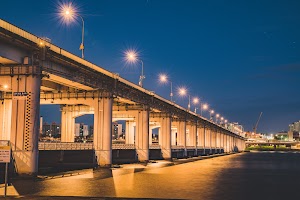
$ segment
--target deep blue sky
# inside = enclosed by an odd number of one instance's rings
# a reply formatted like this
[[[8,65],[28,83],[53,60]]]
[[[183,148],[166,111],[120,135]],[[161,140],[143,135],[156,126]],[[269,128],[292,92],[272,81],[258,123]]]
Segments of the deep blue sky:
[[[80,14],[84,17],[86,27],[85,44],[85,53],[86,59],[112,72],[117,72],[123,77],[137,84],[140,71],[140,65],[132,66],[125,65],[122,52],[129,48],[134,48],[138,50],[145,65],[145,88],[151,90],[164,97],[169,98],[169,86],[160,85],[157,80],[158,73],[167,72],[172,80],[175,88],[181,85],[187,86],[191,96],[198,96],[215,110],[230,121],[236,121],[244,125],[246,130],[251,130],[261,112],[264,112],[257,131],[266,132],[274,132],[288,129],[288,124],[300,119],[300,19],[300,0],[262,0],[256,1],[202,0],[76,0],[73,3],[80,7]],[[60,24],[55,14],[58,1],[24,0],[11,0],[1,2],[0,13],[1,18],[22,28],[36,35],[50,38],[53,43],[77,55],[81,55],[78,49],[81,39],[81,27],[79,22],[69,26],[65,26]],[[50,116],[48,107],[43,107],[41,113],[49,121],[55,121],[59,116],[58,111]],[[187,98],[180,99],[175,96],[175,101],[184,106],[187,106]]]

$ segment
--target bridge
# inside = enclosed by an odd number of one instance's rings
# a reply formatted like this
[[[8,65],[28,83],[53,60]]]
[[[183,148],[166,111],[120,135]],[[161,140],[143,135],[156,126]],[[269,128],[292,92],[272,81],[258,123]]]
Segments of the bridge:
[[[230,152],[237,149],[243,150],[245,146],[245,139],[236,132],[231,131],[196,114],[150,91],[130,82],[116,74],[108,71],[86,60],[80,58],[40,37],[36,36],[0,19],[0,135],[0,140],[11,140],[13,156],[17,173],[32,175],[37,174],[39,146],[38,142],[39,132],[39,115],[40,105],[47,104],[61,104],[61,143],[73,143],[75,118],[85,114],[94,114],[94,130],[92,147],[95,153],[95,157],[99,166],[110,166],[112,162],[112,121],[122,119],[126,121],[126,129],[125,138],[127,146],[136,150],[140,162],[149,161],[149,149],[153,146],[150,139],[154,128],[159,128],[159,147],[164,159],[172,159],[172,150],[183,149],[185,155],[191,149],[194,156],[199,155],[199,149],[210,152],[221,149],[225,152]]]

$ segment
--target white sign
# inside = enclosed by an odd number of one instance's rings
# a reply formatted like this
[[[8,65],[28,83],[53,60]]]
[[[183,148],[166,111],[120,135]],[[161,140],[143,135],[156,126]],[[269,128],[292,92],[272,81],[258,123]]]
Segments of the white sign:
[[[28,93],[26,92],[13,92],[13,96],[12,99],[15,100],[26,100],[26,99],[28,95]]]
[[[0,163],[9,163],[10,161],[11,154],[10,147],[11,146],[0,146]]]

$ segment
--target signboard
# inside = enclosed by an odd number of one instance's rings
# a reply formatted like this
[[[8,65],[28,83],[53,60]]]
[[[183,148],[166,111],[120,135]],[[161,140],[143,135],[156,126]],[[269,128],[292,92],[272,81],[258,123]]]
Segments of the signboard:
[[[1,141],[0,144],[0,163],[8,163],[10,162],[11,152],[9,144],[7,141]]]
[[[26,92],[13,92],[13,100],[26,100],[26,98],[28,95],[28,93]]]

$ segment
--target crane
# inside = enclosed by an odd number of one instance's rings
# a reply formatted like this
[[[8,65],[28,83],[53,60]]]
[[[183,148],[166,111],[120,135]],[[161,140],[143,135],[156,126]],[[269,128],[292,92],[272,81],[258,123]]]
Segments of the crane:
[[[253,132],[256,134],[257,129],[260,119],[262,115],[262,112],[261,112],[255,126],[253,128]]]

